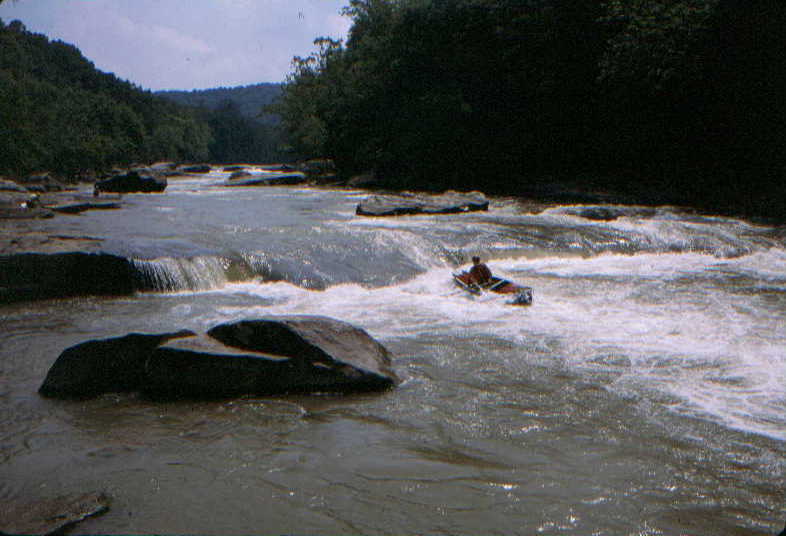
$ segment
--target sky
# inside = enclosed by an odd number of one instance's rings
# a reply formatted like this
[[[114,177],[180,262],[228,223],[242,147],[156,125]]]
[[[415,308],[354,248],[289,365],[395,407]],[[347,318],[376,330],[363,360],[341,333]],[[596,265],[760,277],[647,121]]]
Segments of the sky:
[[[339,13],[349,0],[5,0],[0,6],[0,17],[6,24],[16,19],[22,21],[28,30],[75,45],[97,68],[149,90],[178,89],[200,89],[241,86],[263,82],[282,82],[290,71],[293,56],[305,56],[315,50],[314,39],[321,36],[344,39],[352,21]]]

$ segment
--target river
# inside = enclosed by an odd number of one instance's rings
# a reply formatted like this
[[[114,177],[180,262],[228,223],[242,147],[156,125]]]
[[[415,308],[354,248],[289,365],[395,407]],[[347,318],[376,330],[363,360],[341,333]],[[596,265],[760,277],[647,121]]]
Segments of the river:
[[[367,192],[335,189],[221,187],[226,173],[214,172],[205,176],[171,180],[165,195],[124,195],[125,208],[34,222],[37,230],[105,237],[103,250],[129,257],[158,289],[124,297],[91,297],[0,305],[0,502],[24,504],[67,493],[101,490],[113,497],[110,512],[79,524],[79,533],[400,535],[404,534],[714,535],[775,535],[786,520],[786,230],[719,216],[701,216],[675,208],[608,207],[622,214],[611,222],[581,218],[580,207],[554,205],[533,213],[518,199],[492,198],[489,212],[388,218],[356,217],[354,208]],[[223,321],[277,314],[323,314],[362,327],[389,349],[403,384],[389,392],[351,396],[291,396],[206,402],[153,402],[131,394],[115,394],[81,402],[42,399],[36,391],[60,351],[87,339],[184,329],[202,330]],[[452,285],[450,274],[467,264],[473,253],[483,257],[494,273],[534,288],[533,306],[511,307],[502,296],[468,296]]]

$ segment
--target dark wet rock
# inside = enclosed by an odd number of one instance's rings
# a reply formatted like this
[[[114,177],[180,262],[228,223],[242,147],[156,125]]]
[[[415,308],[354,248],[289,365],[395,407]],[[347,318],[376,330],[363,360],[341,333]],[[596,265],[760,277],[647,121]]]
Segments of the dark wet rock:
[[[143,174],[150,174],[159,178],[168,178],[184,176],[187,174],[178,168],[177,164],[170,162],[158,162],[143,168],[135,168],[135,170]]]
[[[246,170],[249,166],[241,164],[237,164],[233,165],[228,165],[223,167],[223,171],[226,172],[231,172],[242,171]]]
[[[374,173],[368,173],[366,174],[356,175],[351,177],[347,182],[347,186],[354,188],[369,188],[377,186],[381,183]]]
[[[204,164],[200,164],[196,165],[183,166],[179,167],[179,171],[190,173],[202,174],[209,173],[212,169],[210,165]]]
[[[331,387],[335,390],[342,390],[344,385],[356,390],[365,386],[372,389],[389,387],[398,381],[391,367],[390,356],[386,349],[363,330],[345,322],[322,316],[305,316],[295,315],[260,318],[219,325],[208,331],[210,336],[229,346],[287,357],[295,367],[308,375],[309,389],[317,389]]]
[[[65,186],[57,179],[48,173],[40,173],[25,177],[21,182],[26,187],[28,191],[39,193],[61,191],[65,190]]]
[[[489,202],[481,192],[458,193],[451,190],[440,195],[405,193],[398,195],[375,195],[368,198],[357,205],[356,214],[366,216],[390,216],[420,214],[441,214],[488,210]]]
[[[95,186],[98,191],[103,192],[126,193],[156,193],[163,192],[167,186],[167,182],[166,178],[144,170],[143,169],[137,170],[135,169],[123,174],[119,174],[107,179],[96,182]]]
[[[620,212],[607,207],[592,207],[581,210],[578,215],[586,219],[601,221],[609,221],[617,219],[621,216]]]
[[[0,256],[0,303],[88,295],[127,295],[133,293],[139,285],[137,272],[126,258],[103,253],[66,252],[68,253],[26,253]]]
[[[122,207],[120,200],[96,200],[95,198],[75,197],[67,200],[63,200],[59,203],[46,207],[55,212],[67,214],[78,214],[90,210],[103,210],[118,209]]]
[[[248,320],[216,326],[205,335],[196,336],[190,331],[160,334],[131,334],[123,337],[85,342],[67,349],[55,361],[39,391],[42,395],[61,398],[90,397],[109,392],[138,390],[155,398],[188,398],[205,399],[249,395],[325,392],[360,392],[386,389],[398,383],[387,350],[363,330],[341,321],[321,316],[283,316]]]
[[[289,359],[248,350],[231,348],[204,334],[199,337],[172,341],[156,349],[146,362],[144,391],[149,396],[168,399],[177,398],[222,398],[252,394],[274,394],[297,390],[307,391],[302,378],[304,371],[298,371]]]
[[[17,504],[6,500],[0,508],[0,533],[11,535],[50,535],[61,534],[67,529],[89,517],[96,516],[108,511],[110,502],[108,496],[102,493],[93,492],[80,495],[68,496],[63,496],[53,499],[36,500],[33,504]]]
[[[69,348],[62,352],[50,369],[38,392],[43,396],[59,398],[88,398],[111,392],[123,392],[140,390],[146,381],[145,372],[145,364],[154,350],[165,341],[175,338],[194,336],[193,332],[185,330],[176,333],[146,334],[133,333],[122,337],[88,341]]]
[[[267,165],[258,166],[262,169],[266,171],[277,171],[281,172],[300,171],[297,167],[291,164],[265,164]]]
[[[307,181],[308,179],[305,173],[297,171],[291,171],[287,172],[281,171],[264,171],[255,173],[239,172],[233,173],[231,177],[223,184],[226,186],[265,186],[288,185],[294,185],[301,184]]]
[[[23,194],[28,194],[27,189],[15,182],[10,180],[4,179],[0,179],[0,192],[15,192]]]
[[[627,206],[586,206],[564,207],[557,211],[562,214],[566,214],[596,221],[612,221],[622,217],[645,218],[651,218],[657,213],[656,209],[647,207]]]
[[[300,170],[310,175],[316,175],[331,174],[336,172],[336,167],[333,159],[319,158],[307,160],[301,163],[298,167]]]
[[[234,171],[230,176],[228,180],[231,181],[238,181],[236,180],[252,177],[252,175],[250,172],[242,170],[237,170],[239,171]]]

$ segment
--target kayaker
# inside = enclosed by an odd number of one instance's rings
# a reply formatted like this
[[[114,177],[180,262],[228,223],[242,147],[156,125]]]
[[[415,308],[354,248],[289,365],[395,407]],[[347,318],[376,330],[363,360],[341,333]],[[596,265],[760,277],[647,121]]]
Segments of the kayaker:
[[[490,283],[492,278],[492,274],[490,270],[485,264],[480,262],[480,258],[477,256],[473,256],[472,259],[473,265],[469,271],[469,276],[471,282],[480,286],[484,286]]]

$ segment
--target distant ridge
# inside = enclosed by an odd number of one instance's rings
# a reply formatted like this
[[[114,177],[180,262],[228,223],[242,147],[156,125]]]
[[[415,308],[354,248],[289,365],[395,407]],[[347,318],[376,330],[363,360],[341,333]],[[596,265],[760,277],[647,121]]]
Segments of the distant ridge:
[[[174,90],[159,91],[155,94],[185,106],[215,110],[226,106],[230,101],[242,116],[268,124],[277,124],[279,120],[278,116],[273,114],[263,114],[262,109],[281,96],[282,83],[261,83],[251,85],[234,87],[223,87],[208,89],[186,91]]]

